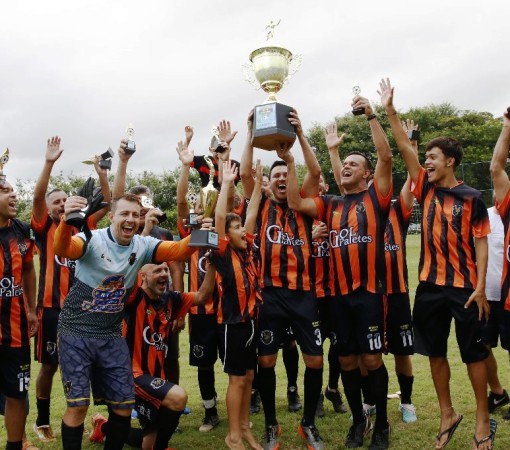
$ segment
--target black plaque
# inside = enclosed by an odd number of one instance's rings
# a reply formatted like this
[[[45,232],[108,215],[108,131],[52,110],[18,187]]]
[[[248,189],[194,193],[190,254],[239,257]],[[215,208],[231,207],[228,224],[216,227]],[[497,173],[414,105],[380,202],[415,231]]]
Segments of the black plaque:
[[[283,143],[294,143],[296,138],[295,127],[289,121],[289,114],[294,108],[277,102],[272,102],[261,105],[255,106],[254,117],[252,146],[266,150],[275,150]]]

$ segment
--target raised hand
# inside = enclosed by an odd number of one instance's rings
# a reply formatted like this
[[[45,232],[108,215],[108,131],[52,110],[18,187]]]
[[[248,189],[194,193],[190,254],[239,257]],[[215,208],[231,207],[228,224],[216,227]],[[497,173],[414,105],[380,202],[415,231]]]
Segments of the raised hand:
[[[393,108],[393,99],[394,89],[391,85],[390,79],[388,77],[385,81],[383,78],[379,84],[380,90],[377,91],[381,98],[381,104],[387,109]]]
[[[189,126],[191,125],[186,125],[185,128],[185,132],[186,144],[188,147],[192,139],[194,132],[193,127]]]
[[[402,120],[401,123],[402,127],[406,133],[409,131],[415,130],[419,130],[419,127],[417,123],[415,124],[414,120],[410,119],[405,119],[407,120]],[[418,154],[418,144],[417,140],[411,140],[411,143],[416,154]]]
[[[359,95],[356,95],[353,100],[351,104],[352,105],[354,111],[354,109],[363,108],[364,112],[366,116],[369,116],[374,113],[371,105],[368,99]]]
[[[238,172],[238,168],[234,162],[228,161],[224,161],[223,164],[222,182],[225,183],[233,183],[235,180],[237,176]]]
[[[119,159],[122,162],[126,162],[130,159],[133,154],[134,153],[130,153],[126,152],[127,144],[128,143],[127,139],[121,139],[118,151]]]
[[[247,127],[250,134],[253,130],[254,114],[254,109],[252,109],[249,114],[247,120]]]
[[[55,162],[61,155],[64,150],[60,148],[61,138],[57,136],[56,136],[49,138],[47,141],[47,148],[45,157],[47,162]]]
[[[299,135],[303,134],[303,131],[300,119],[296,110],[294,108],[289,114],[289,122],[294,126],[296,130],[296,134]]]
[[[337,150],[344,141],[346,135],[343,132],[339,137],[337,130],[337,126],[336,122],[332,122],[325,127],[324,133],[326,144],[329,150],[333,149]]]
[[[219,137],[220,141],[224,141],[230,144],[233,140],[237,134],[237,131],[231,131],[231,126],[229,121],[222,120],[219,125],[218,127]]]
[[[176,148],[179,158],[182,164],[185,165],[190,166],[193,161],[194,155],[194,151],[189,149],[187,145],[187,142],[179,141]]]
[[[256,159],[256,164],[253,171],[253,176],[254,180],[262,185],[263,181],[263,167],[260,159]]]
[[[276,150],[278,157],[284,161],[288,163],[294,162],[294,158],[290,150],[291,150],[293,143],[288,142],[284,142],[279,144],[279,146]]]

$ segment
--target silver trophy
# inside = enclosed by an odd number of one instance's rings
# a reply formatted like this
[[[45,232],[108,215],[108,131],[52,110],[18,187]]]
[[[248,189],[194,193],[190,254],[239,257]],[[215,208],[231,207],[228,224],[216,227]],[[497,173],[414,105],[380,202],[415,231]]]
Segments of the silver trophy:
[[[352,110],[352,114],[357,116],[358,115],[362,115],[365,113],[365,109],[363,108],[355,108]],[[361,93],[361,89],[359,85],[355,84],[352,89],[352,91],[355,97]]]
[[[4,152],[0,157],[0,186],[4,186],[6,181],[6,176],[3,172],[4,167],[7,163],[9,160],[9,150],[7,147]]]

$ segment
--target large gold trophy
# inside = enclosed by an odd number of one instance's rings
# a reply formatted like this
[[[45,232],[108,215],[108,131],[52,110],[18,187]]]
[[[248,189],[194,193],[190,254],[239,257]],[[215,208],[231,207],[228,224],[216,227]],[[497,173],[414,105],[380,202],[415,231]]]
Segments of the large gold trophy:
[[[210,230],[197,229],[198,225],[195,218],[197,214],[194,209],[197,198],[196,194],[192,193],[186,197],[190,207],[189,224],[194,228],[192,231],[189,246],[215,249],[219,248],[219,238],[218,233]],[[214,187],[213,181],[214,181],[215,168],[210,156],[205,156],[204,158],[210,170],[208,184],[200,190],[200,201],[203,218],[214,218],[215,208],[219,193]],[[189,204],[193,202],[193,205]]]
[[[252,52],[249,57],[250,63],[243,66],[244,76],[251,84],[269,94],[264,104],[256,106],[254,112],[254,123],[252,143],[254,147],[269,150],[274,150],[284,143],[293,143],[296,137],[295,128],[288,120],[292,107],[277,102],[276,93],[280,91],[289,78],[299,69],[301,62],[301,56],[292,54],[288,49],[275,44],[274,39],[274,30],[280,21],[275,24],[272,20],[266,28],[266,44]]]

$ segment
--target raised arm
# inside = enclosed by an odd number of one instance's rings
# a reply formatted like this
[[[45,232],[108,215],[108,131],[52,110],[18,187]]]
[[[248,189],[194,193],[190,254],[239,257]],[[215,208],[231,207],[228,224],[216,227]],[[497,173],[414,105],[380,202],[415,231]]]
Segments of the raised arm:
[[[389,79],[383,80],[380,83],[380,90],[377,91],[381,97],[381,102],[385,109],[392,131],[393,136],[396,142],[397,147],[403,158],[411,179],[416,182],[421,168],[417,155],[414,151],[411,142],[401,125],[397,112],[393,104],[393,100],[394,88],[392,87]]]
[[[285,145],[278,149],[277,152],[278,156],[287,163],[287,196],[288,206],[295,211],[303,213],[317,219],[318,213],[316,205],[312,198],[302,198],[300,195],[298,182],[294,158],[290,150],[290,145]]]
[[[303,131],[300,119],[296,110],[294,109],[290,114],[289,120],[291,124],[295,126],[297,138],[302,149],[304,160],[308,170],[303,180],[302,189],[306,197],[314,197],[318,195],[319,191],[319,185],[321,169],[316,157]]]
[[[228,200],[232,186],[237,175],[238,171],[237,167],[231,161],[223,161],[223,180],[215,211],[215,229],[221,239],[225,236],[225,227],[226,217],[228,210]]]
[[[206,274],[202,283],[196,294],[193,302],[193,306],[205,304],[212,296],[214,291],[215,283],[216,269],[214,265],[210,264],[206,256]]]
[[[243,188],[244,196],[247,198],[251,198],[255,183],[252,175],[253,155],[252,136],[253,138],[253,125],[254,109],[249,114],[247,122],[247,133],[245,146],[240,163],[240,176]]]
[[[341,174],[343,167],[339,153],[339,149],[345,138],[345,134],[338,135],[336,120],[325,127],[324,133],[326,144],[329,152],[331,164],[333,171],[335,181],[341,193],[344,193],[341,185]]]
[[[496,144],[494,150],[490,166],[490,170],[494,188],[495,197],[497,202],[501,204],[510,188],[510,181],[505,169],[509,152],[510,140],[510,112],[508,109],[503,116],[503,126],[500,135]]]
[[[263,176],[263,167],[259,158],[256,163],[255,183],[251,198],[246,211],[245,228],[247,233],[254,234],[255,232],[257,217],[261,199],[261,195]]]
[[[405,206],[408,210],[411,209],[414,203],[414,196],[411,191],[410,187],[411,179],[408,172],[406,181],[403,186],[401,191],[401,195]],[[419,129],[418,124],[415,124],[414,120],[408,119],[406,121],[402,120],[401,125],[404,130],[406,134],[410,131]],[[418,155],[418,144],[417,140],[410,140],[413,149],[416,155]]]
[[[370,126],[373,141],[377,154],[377,161],[374,173],[374,177],[377,181],[377,185],[379,190],[384,197],[390,193],[392,182],[392,155],[388,140],[386,135],[375,115],[368,99],[357,95],[352,102],[353,109],[363,108]]]
[[[104,198],[103,201],[108,205],[96,212],[91,216],[91,220],[94,227],[96,227],[97,223],[105,216],[110,209],[111,203],[111,194],[110,187],[108,181],[108,170],[104,168],[101,168],[99,164],[100,159],[97,155],[95,158],[94,167],[98,176],[101,192]]]
[[[127,139],[122,139],[118,151],[119,161],[116,174],[114,180],[112,192],[112,200],[116,200],[124,195],[125,191],[126,179],[127,166],[129,160],[133,154],[131,153],[126,153],[125,151],[127,147]]]
[[[194,151],[189,149],[186,143],[187,142],[179,141],[176,149],[180,160],[182,164],[177,186],[177,220],[183,222],[189,211],[189,207],[186,198],[188,187],[190,168],[193,161]]]
[[[47,140],[47,147],[45,155],[45,161],[40,175],[36,183],[34,190],[33,205],[32,214],[36,222],[40,222],[47,213],[46,198],[45,196],[48,188],[49,181],[54,163],[58,160],[64,150],[60,147],[61,141],[61,137],[55,136]]]

